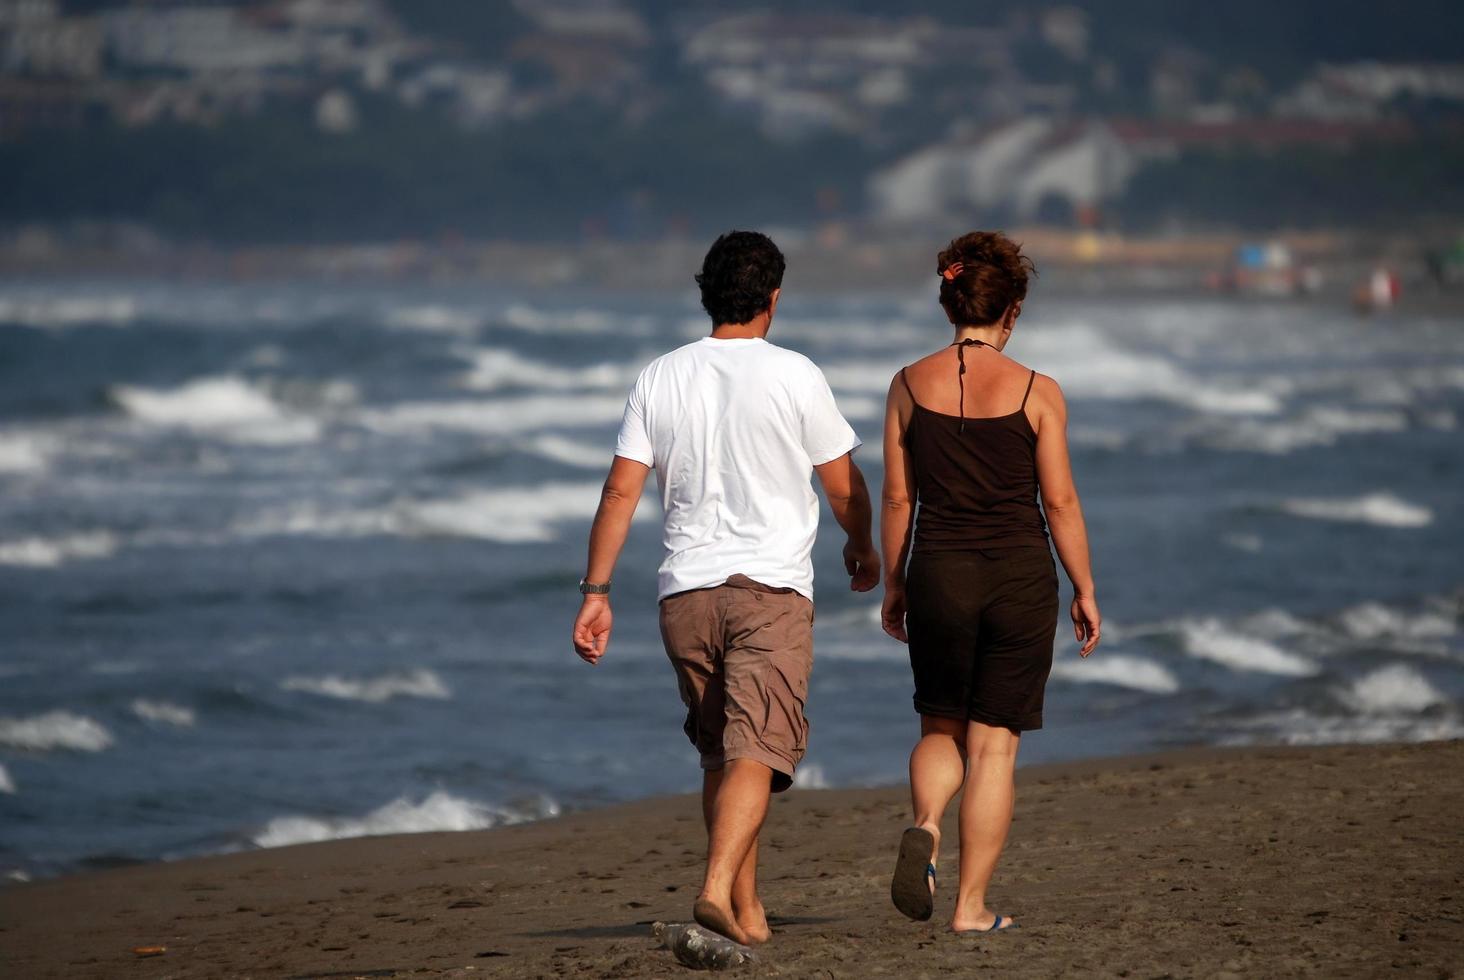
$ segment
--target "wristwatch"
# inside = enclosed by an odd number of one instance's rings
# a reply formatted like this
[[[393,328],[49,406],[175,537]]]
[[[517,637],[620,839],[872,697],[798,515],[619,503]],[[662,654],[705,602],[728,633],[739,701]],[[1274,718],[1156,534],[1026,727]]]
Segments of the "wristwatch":
[[[604,595],[609,593],[611,589],[611,582],[606,582],[602,584],[591,583],[582,578],[579,583],[579,590],[581,594],[590,595],[588,594]]]

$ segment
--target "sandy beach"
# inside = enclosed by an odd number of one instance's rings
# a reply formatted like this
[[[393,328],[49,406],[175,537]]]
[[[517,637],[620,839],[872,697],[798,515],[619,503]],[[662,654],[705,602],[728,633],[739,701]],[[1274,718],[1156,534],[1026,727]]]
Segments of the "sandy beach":
[[[748,976],[933,976],[980,967],[1004,977],[1460,976],[1464,960],[1464,741],[1412,745],[1205,750],[1023,769],[1012,839],[995,880],[994,906],[1022,922],[1019,934],[959,939],[942,930],[952,899],[954,854],[947,855],[934,921],[911,924],[888,905],[888,877],[907,806],[903,789],[793,791],[776,799],[764,837],[763,891],[776,933]],[[675,796],[482,832],[355,839],[136,867],[6,887],[0,893],[0,971],[7,977],[187,978],[372,976],[653,977],[686,972],[649,934],[655,920],[685,921],[696,888],[703,841],[695,799]],[[138,957],[138,946],[165,946],[161,955]]]

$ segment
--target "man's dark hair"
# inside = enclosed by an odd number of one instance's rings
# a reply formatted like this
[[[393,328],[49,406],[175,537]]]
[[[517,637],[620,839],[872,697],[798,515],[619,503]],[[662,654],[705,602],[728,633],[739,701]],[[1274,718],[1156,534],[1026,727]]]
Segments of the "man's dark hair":
[[[781,287],[786,264],[783,254],[768,236],[756,232],[732,231],[720,236],[711,246],[695,279],[700,288],[702,305],[715,325],[745,323],[769,309],[772,291]]]

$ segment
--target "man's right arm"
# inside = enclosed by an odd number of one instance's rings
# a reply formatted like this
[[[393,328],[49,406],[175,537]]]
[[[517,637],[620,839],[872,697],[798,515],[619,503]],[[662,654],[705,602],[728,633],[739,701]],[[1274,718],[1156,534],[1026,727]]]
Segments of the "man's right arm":
[[[851,577],[851,590],[862,592],[870,591],[878,584],[880,575],[878,554],[873,544],[871,531],[872,508],[867,486],[861,472],[854,463],[850,452],[814,468],[837,523],[846,532],[847,540],[843,553],[846,569]]]

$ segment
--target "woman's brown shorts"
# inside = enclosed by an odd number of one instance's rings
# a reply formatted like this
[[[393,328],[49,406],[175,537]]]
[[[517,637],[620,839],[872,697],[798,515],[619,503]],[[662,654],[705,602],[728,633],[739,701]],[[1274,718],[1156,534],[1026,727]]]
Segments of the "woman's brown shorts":
[[[909,563],[906,588],[909,653],[915,681],[914,707],[920,714],[975,721],[1020,732],[1041,728],[1045,685],[1051,668],[1058,613],[1058,584],[1052,555],[1046,548],[1014,548],[916,553]]]
[[[795,768],[805,753],[809,726],[804,710],[812,664],[813,603],[793,589],[775,589],[736,574],[723,585],[671,595],[660,602],[660,625],[666,651],[676,672],[682,699],[688,709],[684,730],[701,755],[702,769],[720,769],[730,760],[746,757],[772,768],[774,793],[789,788]]]

